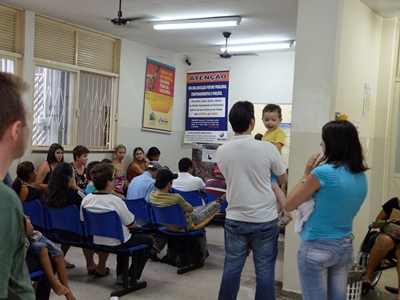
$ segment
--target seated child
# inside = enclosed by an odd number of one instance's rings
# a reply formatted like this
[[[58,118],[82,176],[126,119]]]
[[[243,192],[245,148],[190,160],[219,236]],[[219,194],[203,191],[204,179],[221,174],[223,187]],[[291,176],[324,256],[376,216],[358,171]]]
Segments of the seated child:
[[[29,242],[28,252],[38,257],[41,266],[54,292],[58,295],[65,295],[66,299],[71,300],[76,300],[69,287],[63,253],[55,244],[43,236],[39,231],[34,231],[31,235],[33,227],[30,222],[30,218],[25,215],[26,228],[26,232]],[[58,278],[54,275],[53,270],[52,263],[54,263],[55,268]]]

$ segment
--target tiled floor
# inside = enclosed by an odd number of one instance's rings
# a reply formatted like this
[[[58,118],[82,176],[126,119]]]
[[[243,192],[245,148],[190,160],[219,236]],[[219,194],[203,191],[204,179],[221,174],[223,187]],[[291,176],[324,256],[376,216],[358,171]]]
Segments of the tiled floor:
[[[120,299],[173,300],[187,299],[198,300],[217,299],[220,281],[222,276],[224,252],[223,245],[223,229],[221,225],[216,224],[212,224],[207,227],[208,248],[210,253],[203,268],[180,275],[176,274],[176,268],[165,264],[155,263],[149,260],[146,266],[141,279],[147,281],[147,287],[143,289],[120,298]],[[111,275],[104,278],[95,278],[87,275],[85,263],[81,249],[77,248],[71,248],[66,258],[77,266],[75,269],[68,270],[68,274],[70,287],[75,296],[79,300],[97,300],[110,299],[110,291],[120,288],[115,283],[116,278],[115,273],[115,268],[116,260],[114,255],[110,255],[107,264],[111,271]],[[395,270],[389,270],[384,272],[382,277],[375,291],[370,291],[367,295],[363,295],[361,299],[366,300],[395,300],[395,295],[392,295],[385,291],[384,286],[389,285],[396,286],[397,276]],[[238,300],[254,299],[255,276],[251,254],[242,272],[241,285],[238,297]],[[277,289],[277,299],[291,299],[289,298],[283,298],[280,291]],[[60,297],[52,293],[50,300],[60,299]],[[165,253],[165,249],[160,256],[161,258]]]

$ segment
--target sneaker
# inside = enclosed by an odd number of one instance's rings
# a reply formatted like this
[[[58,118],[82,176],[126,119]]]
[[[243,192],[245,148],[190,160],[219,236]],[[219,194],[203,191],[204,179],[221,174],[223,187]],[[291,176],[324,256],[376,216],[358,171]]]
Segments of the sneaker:
[[[71,263],[64,259],[64,261],[66,269],[71,269],[75,268],[75,265]]]

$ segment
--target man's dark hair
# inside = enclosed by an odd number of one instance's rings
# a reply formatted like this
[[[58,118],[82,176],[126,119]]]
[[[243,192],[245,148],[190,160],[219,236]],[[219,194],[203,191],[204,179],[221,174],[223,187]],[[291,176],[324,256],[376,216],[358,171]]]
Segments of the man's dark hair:
[[[256,140],[260,140],[261,142],[263,135],[261,133],[257,133],[254,137]]]
[[[267,104],[263,109],[262,113],[262,117],[263,117],[265,112],[277,112],[278,114],[278,118],[281,119],[282,117],[282,111],[280,106],[275,104]]]
[[[93,182],[94,187],[98,190],[103,190],[106,188],[109,181],[113,180],[114,172],[114,166],[111,164],[105,163],[101,163],[96,165],[95,165],[90,172],[90,175]]]
[[[29,88],[28,84],[24,82],[21,78],[9,73],[0,72],[0,121],[0,139],[2,139],[5,133],[7,128],[13,123],[17,121],[21,121],[22,125],[25,126],[27,121],[26,116],[27,112],[22,99],[23,95]]]
[[[88,154],[90,152],[88,148],[84,146],[80,145],[79,145],[75,147],[72,152],[74,161],[76,161],[81,155]]]
[[[237,133],[242,133],[248,130],[249,127],[252,119],[254,120],[255,119],[254,114],[254,106],[251,102],[247,101],[239,101],[234,104],[229,113],[229,121],[231,125],[234,132]]]
[[[179,172],[188,172],[189,168],[192,167],[193,164],[191,159],[186,157],[184,157],[179,161],[178,166]]]

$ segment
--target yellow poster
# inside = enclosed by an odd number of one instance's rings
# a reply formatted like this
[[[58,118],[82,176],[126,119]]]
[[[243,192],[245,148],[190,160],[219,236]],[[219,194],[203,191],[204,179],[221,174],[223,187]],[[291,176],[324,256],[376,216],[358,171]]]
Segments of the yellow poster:
[[[145,130],[151,130],[170,133],[172,128],[172,116],[174,93],[175,69],[174,67],[149,59],[147,59],[145,89],[144,101],[143,122],[142,128]]]

